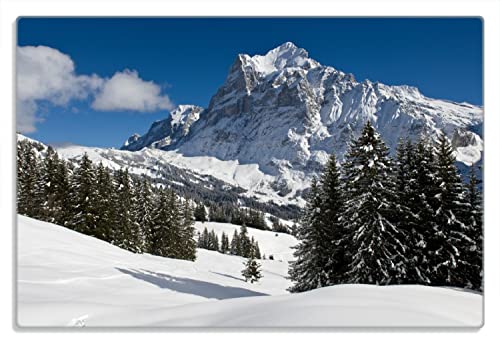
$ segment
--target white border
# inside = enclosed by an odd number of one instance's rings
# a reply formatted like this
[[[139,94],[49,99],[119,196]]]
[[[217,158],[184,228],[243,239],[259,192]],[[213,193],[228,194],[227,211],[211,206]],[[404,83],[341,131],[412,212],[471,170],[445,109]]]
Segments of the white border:
[[[313,341],[384,342],[388,341],[418,343],[425,341],[435,342],[449,339],[454,343],[478,343],[495,342],[495,335],[499,328],[500,268],[500,229],[497,214],[500,210],[499,193],[500,106],[499,68],[500,62],[500,2],[495,0],[462,1],[458,0],[354,1],[290,0],[286,1],[272,0],[208,1],[184,0],[180,1],[140,0],[135,1],[119,0],[76,0],[72,1],[0,0],[0,40],[1,44],[0,97],[1,101],[0,150],[1,183],[0,190],[0,210],[2,215],[0,261],[2,265],[1,298],[1,309],[2,342],[57,343],[86,343],[101,335],[120,343],[134,343],[140,341],[163,341],[171,342],[191,340],[219,343],[223,341],[238,342],[270,342],[275,343],[288,342],[305,343]],[[12,326],[12,226],[13,200],[12,196],[14,139],[13,132],[13,48],[15,44],[15,20],[20,16],[34,16],[172,16],[176,15],[191,16],[416,16],[480,16],[484,18],[485,73],[484,103],[485,111],[485,211],[486,217],[485,250],[486,302],[484,327],[476,333],[421,333],[399,332],[395,330],[388,333],[334,333],[330,334],[306,333],[261,333],[246,335],[241,333],[220,334],[208,334],[198,333],[189,335],[176,333],[93,333],[76,335],[69,333],[15,333]]]

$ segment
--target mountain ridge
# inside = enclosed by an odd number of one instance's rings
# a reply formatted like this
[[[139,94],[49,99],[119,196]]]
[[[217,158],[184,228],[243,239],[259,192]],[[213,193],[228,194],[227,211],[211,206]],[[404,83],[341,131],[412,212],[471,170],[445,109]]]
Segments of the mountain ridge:
[[[324,165],[329,154],[335,152],[341,161],[346,151],[349,138],[357,135],[367,120],[371,120],[391,150],[395,150],[399,137],[414,139],[424,135],[436,138],[442,131],[449,137],[457,152],[457,160],[469,165],[481,159],[482,137],[469,128],[482,124],[482,108],[469,104],[429,98],[421,94],[416,87],[406,85],[392,86],[366,80],[359,82],[353,76],[313,60],[305,50],[287,42],[263,55],[238,54],[225,81],[211,99],[208,107],[199,114],[198,118],[190,123],[188,132],[166,146],[151,139],[150,147],[177,151],[187,156],[212,156],[222,160],[237,160],[241,163],[258,163],[263,172],[276,176],[283,174],[284,169],[291,168],[308,174],[317,173]],[[127,145],[121,149],[138,150],[148,145],[135,144],[135,146]]]

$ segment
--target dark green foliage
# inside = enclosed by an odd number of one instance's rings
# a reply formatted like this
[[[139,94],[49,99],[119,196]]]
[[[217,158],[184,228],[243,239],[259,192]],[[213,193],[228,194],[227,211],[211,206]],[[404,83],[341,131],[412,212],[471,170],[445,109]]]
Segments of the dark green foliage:
[[[251,209],[242,209],[237,206],[223,205],[225,206],[213,205],[210,208],[210,221],[217,222],[230,223],[242,226],[244,223],[246,226],[264,230],[269,230],[269,228],[265,222],[264,215],[262,212]]]
[[[195,220],[198,221],[204,222],[207,221],[207,214],[205,208],[205,206],[201,203],[195,207],[194,214]]]
[[[429,264],[432,268],[432,278],[433,284],[440,285],[463,286],[471,286],[472,284],[467,275],[463,273],[470,263],[465,260],[464,251],[468,251],[477,245],[468,235],[472,231],[465,222],[467,204],[465,198],[465,190],[455,165],[455,159],[451,145],[445,136],[441,134],[436,149],[436,180],[440,191],[434,196],[438,201],[434,216],[435,226],[432,231],[427,249],[429,257]]]
[[[319,260],[323,262],[323,267],[328,279],[327,284],[329,285],[341,283],[345,276],[349,253],[348,248],[343,241],[347,234],[347,230],[344,225],[345,221],[343,217],[344,213],[344,198],[340,176],[340,172],[337,166],[336,156],[332,154],[329,159],[324,172],[320,181],[320,197],[322,200],[320,210],[321,215],[320,220],[319,245],[316,249],[319,256]]]
[[[452,147],[444,135],[433,145],[424,138],[414,144],[407,140],[400,141],[394,161],[389,157],[387,148],[371,125],[367,123],[360,137],[352,142],[341,172],[341,179],[331,163],[326,167],[319,184],[313,181],[300,225],[294,232],[300,242],[294,254],[296,258],[289,270],[290,278],[296,283],[289,291],[300,292],[323,286],[344,283],[395,284],[407,283],[458,287],[482,290],[482,199],[478,186],[479,182],[472,166],[468,184],[464,185],[458,174]],[[328,262],[323,257],[331,257]]]
[[[286,233],[290,233],[288,226],[282,224],[278,218],[273,216],[271,216],[270,219],[272,226],[271,230],[274,232]]]
[[[239,236],[236,230],[235,229],[230,245],[230,254],[235,255],[239,255],[241,251],[240,244]]]
[[[193,211],[190,205],[189,201],[186,200],[180,204],[181,210],[181,221],[182,223],[179,229],[180,233],[180,240],[181,244],[179,247],[179,256],[176,258],[194,261],[196,258],[196,242],[194,238],[194,234],[195,230],[194,225],[194,216]]]
[[[97,224],[98,220],[97,215],[97,206],[95,201],[97,197],[96,176],[94,166],[86,154],[84,154],[73,174],[70,183],[70,201],[72,206],[70,219],[69,220],[69,226],[79,232],[88,235],[97,237]]]
[[[245,267],[242,271],[242,274],[245,279],[246,282],[250,281],[250,283],[258,282],[259,279],[262,278],[261,269],[261,265],[254,259],[256,259],[254,249],[252,248],[249,253],[248,260],[244,263]]]
[[[223,232],[221,236],[221,241],[220,252],[225,254],[229,253],[230,248],[229,245],[229,239],[227,235]]]
[[[150,234],[152,217],[154,206],[153,202],[154,198],[154,193],[148,180],[144,178],[134,180],[133,197],[134,198],[133,213],[139,227],[139,239],[142,251],[149,252],[150,237],[151,233]]]
[[[242,225],[240,228],[240,232],[238,236],[239,244],[238,246],[240,250],[239,250],[238,254],[239,256],[248,257],[251,255],[252,247],[251,241],[248,235],[248,231],[246,226]]]
[[[114,231],[113,232],[112,243],[124,249],[134,252],[141,252],[142,247],[140,231],[139,225],[133,212],[134,208],[134,201],[132,187],[132,181],[127,170],[120,170],[115,172],[115,182],[114,191],[116,211],[116,215],[113,222]]]
[[[468,229],[467,235],[471,238],[474,243],[465,252],[466,257],[465,260],[470,264],[466,267],[472,289],[478,290],[482,290],[482,279],[483,271],[482,267],[483,245],[483,208],[482,195],[478,188],[482,181],[477,178],[476,171],[476,167],[472,164],[468,178],[469,180],[466,186],[466,200],[467,208],[464,217],[464,221]]]
[[[43,182],[41,172],[41,163],[38,157],[38,151],[28,140],[18,141],[17,150],[17,212],[38,219],[42,218],[42,204],[45,202],[43,198]]]
[[[198,247],[201,248],[214,251],[220,251],[219,239],[214,230],[208,232],[207,228],[205,227],[204,231],[199,235],[198,242]],[[224,232],[223,234],[223,239],[224,237]]]
[[[323,261],[321,261],[321,255],[317,253],[317,248],[321,246],[321,215],[320,210],[322,206],[322,202],[317,181],[313,179],[307,199],[307,203],[300,224],[297,234],[300,243],[294,247],[295,251],[294,253],[295,261],[291,262],[289,273],[290,279],[296,283],[288,290],[292,292],[302,292],[328,285],[328,275],[324,270]]]
[[[74,166],[61,159],[53,149],[27,140],[19,140],[17,155],[17,175],[18,213],[49,222],[53,222],[112,243],[133,252],[145,252],[180,259],[195,260],[196,243],[194,239],[194,217],[189,201],[181,202],[174,192],[152,188],[147,178],[130,176],[126,170],[113,172],[102,165],[94,165],[86,154]]]
[[[365,126],[359,138],[352,143],[343,166],[345,183],[345,225],[349,240],[352,257],[347,272],[348,282],[355,283],[385,284],[402,282],[405,277],[405,256],[408,248],[406,242],[407,235],[402,228],[397,228],[398,217],[396,196],[392,162],[389,157],[387,148],[369,122]]]
[[[114,240],[113,235],[114,237],[113,229],[116,222],[117,214],[118,211],[114,191],[114,183],[111,171],[107,170],[101,163],[97,167],[96,180],[97,178],[97,192],[95,201],[96,205],[97,226],[96,231],[96,236],[97,238],[111,242]]]

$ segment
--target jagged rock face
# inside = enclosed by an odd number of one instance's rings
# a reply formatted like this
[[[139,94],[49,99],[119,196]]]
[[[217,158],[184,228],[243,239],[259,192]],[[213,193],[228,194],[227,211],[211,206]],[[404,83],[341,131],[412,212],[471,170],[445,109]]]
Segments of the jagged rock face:
[[[308,175],[316,173],[324,166],[330,153],[335,152],[341,161],[351,138],[356,137],[367,120],[371,121],[391,150],[395,150],[400,137],[418,138],[421,134],[434,138],[442,132],[446,133],[456,147],[461,147],[462,151],[473,150],[474,154],[458,154],[458,159],[464,156],[481,156],[482,146],[481,134],[476,131],[483,123],[483,112],[481,108],[464,103],[457,103],[424,97],[416,88],[407,86],[390,86],[366,80],[362,82],[356,81],[353,76],[321,64],[309,57],[307,52],[290,43],[286,43],[261,56],[238,55],[225,82],[211,99],[209,106],[190,127],[188,134],[176,136],[175,143],[172,139],[170,124],[162,125],[155,123],[148,134],[156,140],[167,140],[168,144],[159,144],[158,147],[169,150],[173,148],[188,156],[213,156],[223,160],[237,160],[241,163],[258,163],[263,172],[280,177],[289,170],[299,171]],[[131,138],[127,149],[150,145],[151,139]],[[156,124],[159,128],[156,135],[150,135]],[[286,183],[280,182],[280,189],[287,190]]]
[[[170,113],[170,116],[166,119],[154,122],[147,133],[143,136],[134,133],[124,144],[121,149],[133,151],[139,150],[145,147],[157,148],[164,149],[170,145],[174,144],[182,137],[188,135],[191,125],[198,120],[199,116],[203,109],[200,107],[192,105],[180,105]]]

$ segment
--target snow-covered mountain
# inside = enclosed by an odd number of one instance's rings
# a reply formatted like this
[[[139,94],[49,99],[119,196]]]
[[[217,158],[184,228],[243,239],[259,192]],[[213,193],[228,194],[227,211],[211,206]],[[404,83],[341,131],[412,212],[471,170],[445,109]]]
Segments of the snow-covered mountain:
[[[267,246],[262,248],[266,255],[282,252],[283,260],[261,260],[263,278],[254,284],[246,283],[241,276],[244,258],[201,249],[197,249],[197,258],[194,262],[133,253],[121,249],[108,243],[63,227],[18,215],[17,233],[18,237],[16,325],[21,327],[64,326],[84,326],[88,327],[119,326],[177,327],[188,326],[233,327],[370,326],[460,326],[477,327],[482,325],[482,295],[455,289],[408,285],[400,286],[340,285],[298,294],[288,294],[286,289],[292,283],[286,278],[288,266],[286,259],[293,251],[289,248],[295,239],[282,233],[277,237],[272,233],[249,228],[249,233]],[[196,223],[198,230],[207,225],[230,234],[239,226],[223,227],[216,223]]]
[[[147,134],[141,137],[139,134],[134,134],[127,139],[122,147],[124,149],[130,150],[132,151],[139,150],[144,147],[163,148],[174,144],[182,137],[186,136],[189,132],[190,127],[194,122],[198,120],[200,114],[203,109],[200,107],[192,105],[180,105],[171,112],[169,117],[163,120],[157,121],[152,124]]]
[[[335,152],[341,161],[348,147],[349,140],[359,134],[366,121],[370,119],[393,153],[400,138],[408,137],[416,140],[421,134],[434,139],[443,131],[454,145],[458,160],[467,166],[481,159],[483,147],[482,133],[483,109],[473,105],[429,98],[421,94],[417,88],[408,86],[390,86],[367,80],[358,83],[352,74],[347,74],[332,67],[322,65],[310,57],[307,51],[288,42],[262,55],[251,56],[244,54],[238,55],[224,83],[212,98],[206,110],[189,106],[183,108],[196,110],[181,130],[171,123],[177,123],[180,110],[173,111],[171,118],[153,124],[149,132],[142,137],[132,137],[121,149],[139,150],[145,147],[154,147],[175,152],[188,157],[214,157],[223,161],[236,161],[240,164],[256,164],[261,172],[274,178],[271,188],[278,193],[291,199],[298,197],[297,193],[307,185],[312,175],[317,174],[325,164],[330,153]]]

